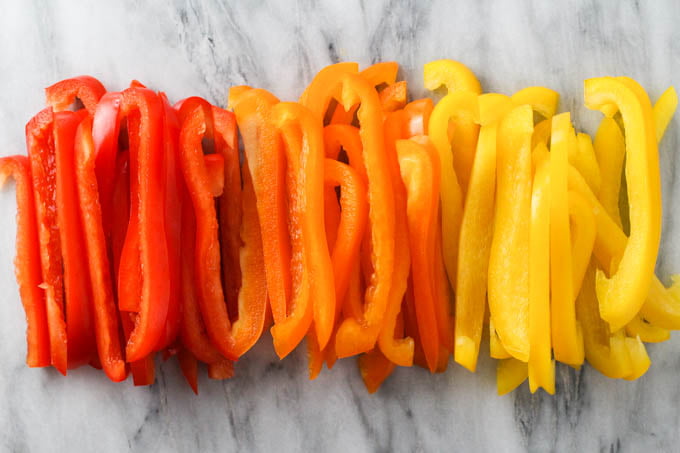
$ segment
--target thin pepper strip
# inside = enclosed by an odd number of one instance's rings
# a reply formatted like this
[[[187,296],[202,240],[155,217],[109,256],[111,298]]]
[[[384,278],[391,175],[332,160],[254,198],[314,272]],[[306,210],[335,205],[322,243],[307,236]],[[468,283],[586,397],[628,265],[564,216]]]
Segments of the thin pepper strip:
[[[93,77],[84,75],[60,81],[45,89],[47,105],[52,107],[53,111],[56,112],[67,110],[71,104],[73,104],[76,98],[80,100],[90,115],[94,115],[98,103],[102,96],[106,93],[106,89],[98,80]]]
[[[620,228],[622,223],[619,208],[619,200],[621,180],[625,153],[625,143],[623,135],[616,121],[612,118],[605,117],[601,121],[600,125],[597,131],[593,145],[598,165],[601,170],[601,182],[599,191],[595,192],[607,212]]]
[[[95,149],[92,137],[92,120],[86,118],[77,129],[75,144],[75,158],[76,178],[85,246],[87,252],[91,285],[95,290],[92,294],[93,317],[98,354],[103,370],[111,380],[116,382],[124,380],[128,376],[122,354],[117,311],[114,299],[110,265],[102,220],[100,203],[95,170]]]
[[[31,174],[30,164],[26,156],[10,156],[0,158],[0,187],[4,185],[7,178],[12,177],[16,183],[16,193],[17,215],[15,273],[26,318],[26,327],[27,350],[26,362],[29,367],[44,367],[50,365],[50,342],[44,291],[39,286],[43,281],[40,257],[39,241]]]

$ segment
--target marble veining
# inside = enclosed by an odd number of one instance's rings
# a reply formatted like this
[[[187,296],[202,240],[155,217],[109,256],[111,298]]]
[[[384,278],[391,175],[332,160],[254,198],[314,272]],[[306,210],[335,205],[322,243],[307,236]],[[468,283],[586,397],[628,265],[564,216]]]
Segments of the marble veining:
[[[593,134],[599,116],[582,107],[582,80],[596,75],[629,75],[642,82],[654,100],[669,84],[680,85],[680,3],[673,1],[455,1],[401,1],[393,0],[200,2],[195,0],[98,2],[1,0],[0,5],[0,155],[24,153],[23,125],[43,104],[42,88],[62,78],[89,72],[111,89],[121,89],[133,78],[167,92],[172,100],[196,94],[224,106],[230,85],[247,84],[269,89],[283,100],[294,100],[318,69],[335,61],[354,60],[365,66],[379,60],[398,60],[413,96],[423,96],[421,65],[432,59],[446,57],[462,60],[476,72],[486,90],[508,93],[531,84],[547,85],[562,93],[562,109],[572,111],[578,126]],[[202,374],[198,398],[185,385],[175,362],[160,364],[157,383],[148,389],[109,383],[101,373],[83,367],[64,379],[54,370],[30,370],[24,364],[25,347],[23,315],[13,274],[14,238],[14,191],[0,191],[0,315],[3,321],[0,364],[0,451],[448,451],[674,451],[680,442],[680,384],[680,342],[677,336],[665,344],[648,346],[654,364],[646,376],[633,383],[608,380],[587,366],[578,371],[558,365],[556,396],[529,393],[526,385],[507,397],[496,397],[494,363],[483,358],[476,376],[452,364],[447,374],[432,376],[420,369],[398,369],[375,396],[367,396],[353,360],[341,361],[332,372],[323,372],[316,381],[308,382],[304,347],[281,363],[274,355],[268,335],[237,365],[235,379],[213,383]],[[663,279],[680,270],[678,144],[680,121],[676,116],[660,148],[664,203],[663,236],[657,270]]]

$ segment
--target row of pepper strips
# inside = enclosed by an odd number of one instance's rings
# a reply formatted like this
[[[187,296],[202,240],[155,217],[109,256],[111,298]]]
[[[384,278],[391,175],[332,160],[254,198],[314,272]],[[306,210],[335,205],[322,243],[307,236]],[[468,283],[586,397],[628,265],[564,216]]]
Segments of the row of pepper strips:
[[[680,287],[665,288],[653,274],[660,236],[661,206],[657,145],[678,103],[672,86],[653,107],[643,89],[631,79],[606,77],[585,81],[585,105],[605,114],[594,141],[585,133],[575,133],[568,113],[556,114],[559,94],[544,87],[529,87],[510,96],[483,92],[476,76],[461,63],[443,59],[424,66],[425,87],[449,92],[435,106],[430,98],[407,102],[407,82],[397,80],[397,63],[378,63],[360,72],[356,63],[340,63],[322,69],[296,102],[282,102],[265,90],[243,86],[231,87],[227,111],[195,96],[171,105],[166,97],[135,81],[123,92],[107,92],[97,80],[83,75],[46,88],[47,106],[26,125],[28,155],[0,158],[0,177],[16,178],[18,211],[16,274],[27,319],[28,366],[55,366],[61,373],[84,364],[102,368],[112,381],[122,381],[131,373],[136,386],[154,383],[155,354],[176,355],[185,378],[197,392],[197,362],[205,362],[212,379],[232,377],[234,362],[254,345],[269,324],[276,353],[283,359],[306,337],[311,378],[340,358],[356,356],[367,389],[373,393],[397,366],[421,365],[433,372],[445,371],[450,357],[475,372],[484,326],[488,324],[490,355],[498,360],[498,393],[508,392],[529,378],[530,388],[554,392],[554,360],[579,368],[585,360],[608,377],[634,379],[644,374],[650,363],[643,342],[661,342],[680,326]],[[624,161],[627,199],[620,197]]]

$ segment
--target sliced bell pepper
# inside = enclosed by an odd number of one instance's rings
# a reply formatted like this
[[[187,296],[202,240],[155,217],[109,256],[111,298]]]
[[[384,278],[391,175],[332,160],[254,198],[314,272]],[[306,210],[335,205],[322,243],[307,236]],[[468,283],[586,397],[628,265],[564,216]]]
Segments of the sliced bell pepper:
[[[63,267],[59,234],[56,200],[56,173],[53,127],[53,111],[47,107],[30,120],[26,126],[26,135],[28,154],[31,165],[31,170],[40,247],[40,252],[50,340],[50,352],[52,365],[65,376],[67,368],[67,335],[64,315],[65,311],[63,289]]]
[[[330,65],[325,67],[318,72],[313,79],[300,96],[299,102],[320,116],[325,119],[332,102],[340,95],[340,86],[337,85],[338,80],[345,74],[354,74],[358,73],[358,64],[354,62],[343,62]],[[329,97],[328,92],[329,86],[334,84]],[[337,105],[335,110],[342,110],[343,106]],[[344,113],[343,117],[345,122],[347,117]],[[345,112],[351,110],[348,106]]]
[[[600,170],[595,153],[593,144],[589,135],[585,133],[578,133],[576,137],[576,141],[573,145],[569,147],[569,154],[568,159],[570,164],[576,168],[584,177],[594,193],[599,193],[602,179]]]
[[[629,79],[596,78],[585,81],[585,103],[588,108],[601,109],[608,104],[615,104],[621,112],[625,129],[626,149],[626,163],[625,167],[630,207],[629,215],[631,228],[629,240],[615,272],[608,278],[600,271],[597,275],[597,290],[601,316],[605,321],[609,322],[613,330],[618,330],[633,318],[643,304],[651,283],[660,239],[661,225],[661,197],[658,155],[651,103],[639,85]]]
[[[675,90],[673,86],[671,86],[661,95],[653,107],[653,112],[655,127],[655,133],[657,142],[660,142],[664,134],[666,129],[674,114],[678,104],[678,98]]]
[[[529,338],[528,315],[529,285],[528,277],[529,255],[529,227],[531,215],[531,194],[532,160],[531,139],[533,131],[533,112],[527,104],[514,109],[504,117],[498,126],[496,208],[494,227],[489,263],[488,298],[490,313],[499,336],[507,352],[519,360],[526,362],[529,357]]]
[[[583,195],[576,191],[570,190],[568,194],[571,248],[572,262],[573,291],[576,296],[580,292],[584,276],[590,261],[597,233],[597,226],[592,206]]]
[[[187,349],[180,345],[177,352],[177,356],[181,371],[187,382],[191,388],[194,394],[198,395],[198,362],[195,356]]]
[[[605,117],[601,121],[600,125],[596,134],[594,144],[594,149],[599,167],[601,170],[601,182],[599,191],[595,192],[607,212],[618,226],[622,226],[619,208],[619,198],[622,172],[624,163],[625,149],[625,143],[623,135],[617,123],[614,119]]]
[[[532,149],[535,149],[538,144],[542,143],[547,146],[548,146],[550,140],[550,136],[552,127],[552,118],[548,118],[537,123],[534,127],[534,131],[532,139]]]
[[[576,296],[573,289],[571,240],[568,205],[568,195],[569,147],[576,147],[576,139],[568,111],[552,118],[552,126],[550,160],[550,264],[551,312],[551,328],[552,344],[556,360],[572,365],[580,365],[584,359],[582,335],[576,319],[574,300]]]
[[[333,269],[328,249],[323,220],[318,214],[323,211],[324,157],[322,120],[300,104],[294,103],[280,103],[272,108],[270,125],[280,133],[284,143],[287,165],[288,198],[290,205],[290,232],[293,261],[291,265],[292,289],[291,311],[284,321],[277,321],[271,330],[277,355],[282,358],[292,351],[305,334],[313,318],[317,337],[321,349],[325,348],[334,326],[336,305],[333,281]]]
[[[511,392],[521,385],[528,378],[528,368],[525,362],[512,358],[508,358],[499,361],[497,365],[497,371],[496,375],[497,379],[497,392],[499,396],[501,396]]]
[[[643,342],[650,343],[657,343],[666,341],[670,339],[670,331],[661,327],[656,326],[648,322],[639,313],[633,320],[626,325],[625,329],[628,336],[634,338],[639,337]]]
[[[227,359],[225,359],[218,362],[214,363],[208,365],[208,375],[210,379],[220,380],[231,379],[234,375],[234,362]]]
[[[430,62],[425,64],[423,72],[424,76],[424,85],[425,89],[432,91],[436,90],[443,85],[449,93],[456,91],[469,91],[478,95],[482,93],[482,89],[478,80],[474,74],[468,67],[461,63],[453,60],[443,59]]]
[[[157,345],[164,332],[168,312],[169,294],[170,289],[168,255],[165,226],[165,173],[163,159],[164,152],[162,137],[163,102],[155,93],[145,88],[129,88],[122,93],[119,115],[119,119],[136,115],[139,119],[138,134],[130,134],[131,142],[130,152],[136,154],[136,159],[130,158],[136,167],[131,175],[137,179],[136,192],[131,191],[131,199],[138,199],[138,231],[132,228],[128,228],[125,245],[138,243],[138,252],[132,252],[126,256],[124,248],[120,266],[120,279],[134,278],[131,274],[135,272],[141,280],[139,310],[126,347],[126,361],[135,362],[149,355]],[[134,254],[138,255],[140,266],[136,270],[126,265],[125,260],[135,261]]]
[[[380,101],[384,111],[387,112],[392,112],[405,107],[408,95],[407,90],[407,81],[400,81],[389,85],[379,93]]]
[[[498,333],[494,326],[493,317],[489,314],[489,347],[490,357],[497,359],[507,359],[512,357],[505,348],[498,335]]]
[[[99,360],[104,371],[111,380],[117,382],[126,379],[127,372],[121,349],[118,316],[114,298],[110,264],[102,220],[95,168],[95,149],[92,137],[92,119],[85,119],[78,128],[75,141],[75,174],[81,214],[83,236],[87,253],[92,293],[93,321]]]
[[[515,105],[522,105],[527,104],[531,105],[532,109],[547,119],[551,118],[555,115],[559,101],[559,93],[549,88],[538,86],[531,86],[523,89],[513,94],[511,98]]]
[[[369,394],[375,393],[386,379],[394,371],[395,364],[385,357],[379,349],[375,349],[363,354],[359,355],[357,359],[360,372],[363,381]]]
[[[429,98],[424,98],[409,102],[409,103],[404,106],[403,113],[404,119],[402,135],[404,138],[408,138],[419,135],[427,135],[429,122],[430,117],[434,108],[433,101]]]
[[[7,178],[11,176],[16,182],[16,193],[17,215],[15,272],[20,294],[26,317],[26,325],[27,351],[26,362],[29,367],[44,367],[50,365],[50,341],[44,291],[39,287],[43,281],[38,231],[31,174],[30,164],[26,156],[10,156],[0,158],[0,187],[4,185]]]
[[[452,288],[456,289],[457,268],[459,235],[464,201],[463,194],[457,173],[456,161],[457,157],[449,139],[449,121],[453,118],[457,118],[456,124],[467,124],[478,120],[479,114],[477,96],[469,91],[457,91],[447,95],[438,102],[430,117],[428,128],[429,136],[438,151],[441,165],[441,196],[443,251],[447,272]],[[469,133],[464,129],[458,129],[454,129],[454,135]],[[474,141],[476,146],[477,138],[475,134]]]
[[[554,394],[555,388],[555,365],[551,355],[550,269],[551,185],[550,159],[546,159],[539,163],[535,172],[532,189],[529,255],[529,349],[528,372],[530,390],[533,394],[540,386],[550,394]]]
[[[54,112],[68,110],[69,106],[75,102],[76,98],[80,100],[90,115],[94,115],[98,103],[101,98],[106,92],[105,87],[96,79],[90,76],[80,76],[63,80],[45,89],[46,95],[47,105],[52,107]]]

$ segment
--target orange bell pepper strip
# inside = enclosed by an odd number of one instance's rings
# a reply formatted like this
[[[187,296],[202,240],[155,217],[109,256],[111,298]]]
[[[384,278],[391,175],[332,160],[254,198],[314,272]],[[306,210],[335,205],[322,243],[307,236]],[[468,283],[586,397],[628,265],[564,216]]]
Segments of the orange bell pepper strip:
[[[619,227],[621,225],[621,218],[619,208],[619,200],[621,180],[625,153],[625,143],[623,135],[617,123],[614,119],[605,117],[601,121],[600,125],[597,131],[593,145],[598,165],[601,170],[601,182],[599,191],[595,192],[607,212]]]
[[[653,107],[653,112],[655,128],[655,133],[657,142],[660,142],[664,134],[666,129],[674,114],[678,104],[678,99],[677,94],[673,86],[671,86],[661,95]]]
[[[234,362],[227,359],[223,359],[223,360],[212,364],[208,364],[208,377],[211,379],[220,380],[231,379],[234,375]]]
[[[533,130],[533,112],[527,104],[514,109],[504,117],[498,126],[496,208],[494,228],[489,261],[488,296],[490,315],[493,319],[495,328],[507,352],[519,360],[526,362],[529,358],[529,333],[528,318],[529,283],[528,279],[529,253],[529,227],[531,215],[531,188],[532,166],[531,141]]]
[[[480,114],[480,121],[485,125],[481,126],[471,177],[461,221],[458,257],[456,303],[454,360],[474,373],[476,368],[485,315],[489,257],[493,230],[494,207],[496,180],[496,162],[497,122],[507,110],[502,108],[495,108],[503,99],[494,94],[485,94],[478,98]],[[509,105],[510,99],[503,96]]]
[[[379,62],[364,69],[359,74],[373,86],[378,89],[386,85],[384,89],[380,90],[380,95],[381,103],[386,111],[391,111],[396,110],[401,102],[401,107],[405,103],[407,95],[406,85],[406,81],[396,82],[399,65],[395,62]],[[354,105],[346,110],[341,106],[336,106],[333,112],[330,123],[333,124],[351,124],[357,111],[358,105]]]
[[[449,140],[449,120],[457,117],[456,124],[468,123],[478,120],[479,115],[478,108],[477,96],[468,91],[457,91],[446,96],[439,101],[431,114],[428,126],[429,136],[438,151],[441,165],[441,195],[443,251],[448,278],[453,289],[458,289],[456,284],[459,236],[464,197],[455,165],[455,153]],[[463,129],[458,130],[454,128],[454,136],[458,133],[466,133]],[[477,140],[475,135],[475,145]]]
[[[375,393],[394,370],[395,364],[385,357],[379,349],[375,349],[359,356],[357,360],[362,379],[369,394]]]
[[[208,334],[215,345],[226,358],[235,360],[248,350],[259,338],[263,328],[266,308],[266,286],[263,266],[261,262],[259,230],[242,232],[251,236],[241,238],[244,244],[241,263],[244,269],[242,287],[239,296],[238,320],[232,324],[225,301],[222,280],[218,219],[215,207],[216,202],[211,186],[202,150],[202,141],[205,136],[205,111],[197,106],[193,111],[184,117],[180,137],[180,157],[181,167],[194,210],[196,222],[196,245],[194,263],[198,287],[197,292],[199,305]]]
[[[582,334],[576,320],[574,300],[576,296],[573,289],[571,239],[568,205],[568,195],[569,147],[576,147],[576,138],[570,119],[570,113],[566,112],[553,117],[552,122],[550,161],[550,254],[551,310],[551,330],[553,350],[556,360],[572,365],[580,365],[584,359]]]
[[[336,336],[336,352],[340,358],[368,351],[373,347],[381,329],[388,303],[394,263],[394,204],[390,174],[385,155],[382,112],[378,96],[373,87],[360,76],[346,73],[343,77],[337,77],[325,87],[325,92],[319,93],[314,111],[321,114],[326,109],[317,106],[327,105],[326,99],[332,98],[341,86],[341,103],[346,109],[355,104],[361,103],[357,114],[359,119],[364,162],[367,177],[369,208],[369,224],[372,252],[371,257],[373,273],[367,288],[363,319],[348,318],[343,321]]]
[[[631,233],[617,269],[608,279],[601,271],[597,275],[597,290],[602,318],[610,324],[613,330],[618,330],[633,318],[643,305],[653,277],[661,230],[661,197],[658,155],[651,103],[641,87],[629,79],[598,78],[587,80],[585,84],[585,104],[592,109],[606,109],[606,104],[615,104],[620,111],[624,122],[626,145],[626,164],[625,168],[630,206],[629,214]]]
[[[342,62],[331,65],[325,67],[318,72],[313,79],[300,96],[299,102],[323,118],[326,125],[326,116],[333,101],[337,100],[340,94],[339,90],[340,88],[337,84],[339,78],[346,74],[354,74],[358,73],[358,64],[355,62]],[[336,104],[335,111],[339,110],[345,114],[343,116],[345,124],[349,122],[345,112],[350,110],[349,107],[344,111],[342,106]],[[329,96],[329,85],[334,85]]]
[[[287,163],[288,200],[291,205],[289,221],[293,261],[291,265],[293,294],[291,304],[292,310],[285,320],[275,322],[272,331],[275,349],[281,359],[294,349],[306,333],[313,318],[320,349],[325,348],[334,326],[336,305],[332,263],[328,251],[323,219],[317,214],[323,210],[324,160],[324,151],[321,119],[298,103],[281,103],[271,109],[270,126],[280,133],[283,140]]]
[[[288,210],[285,191],[285,166],[283,146],[279,134],[266,124],[272,107],[280,101],[270,93],[260,89],[252,89],[247,91],[237,91],[236,95],[230,94],[229,103],[233,109],[244,144],[244,152],[254,187],[261,232],[267,283],[267,289],[272,315],[275,323],[283,321],[287,317],[288,305],[291,295],[291,246],[288,232],[287,217]]]
[[[520,386],[528,378],[528,370],[527,363],[513,358],[506,359],[503,359],[498,362],[496,375],[497,379],[497,392],[499,396],[501,396],[511,392]]]
[[[21,298],[26,317],[26,327],[27,350],[26,362],[29,367],[44,367],[50,365],[50,341],[44,292],[39,286],[43,281],[39,244],[38,227],[36,216],[30,165],[27,156],[11,156],[0,158],[0,187],[4,185],[7,178],[11,176],[16,181],[16,192],[17,214],[15,272]]]
[[[101,98],[106,92],[105,87],[96,79],[90,76],[83,75],[61,81],[45,89],[47,105],[52,107],[53,111],[56,112],[67,110],[77,99],[81,101],[83,105],[90,115],[94,115],[98,103]]]
[[[410,102],[404,106],[403,112],[404,120],[402,136],[408,138],[419,135],[427,135],[430,117],[434,108],[433,101],[429,98],[424,98]]]
[[[32,178],[37,223],[38,227],[43,284],[45,292],[47,316],[49,332],[51,362],[59,372],[65,375],[67,370],[67,336],[64,315],[63,275],[62,268],[61,246],[59,238],[56,198],[56,176],[55,153],[53,141],[53,111],[47,107],[31,119],[26,126],[26,138]]]
[[[411,270],[413,282],[418,328],[426,361],[431,372],[437,369],[440,340],[437,318],[436,300],[438,296],[435,285],[434,257],[435,253],[435,226],[437,222],[438,184],[437,164],[425,148],[425,145],[412,140],[398,140],[396,146],[400,169],[406,190],[409,246],[411,250]]]
[[[384,111],[387,112],[392,112],[405,107],[408,95],[407,90],[407,81],[400,81],[389,85],[379,93],[380,101]]]
[[[441,86],[445,86],[449,94],[459,91],[468,92],[475,95],[480,95],[482,91],[480,83],[472,72],[464,65],[458,62],[450,60],[438,60],[425,64],[424,69],[424,84],[426,89],[435,90]],[[460,186],[461,192],[465,195],[469,182],[470,174],[473,164],[479,130],[479,125],[468,117],[452,117],[453,123],[454,135],[450,145],[453,156],[453,164]],[[447,166],[450,162],[442,160],[442,167]]]
[[[550,271],[551,180],[550,163],[548,158],[537,164],[532,187],[529,257],[529,348],[528,373],[530,390],[533,394],[540,386],[550,394],[554,394],[555,388],[555,365],[551,355]]]

